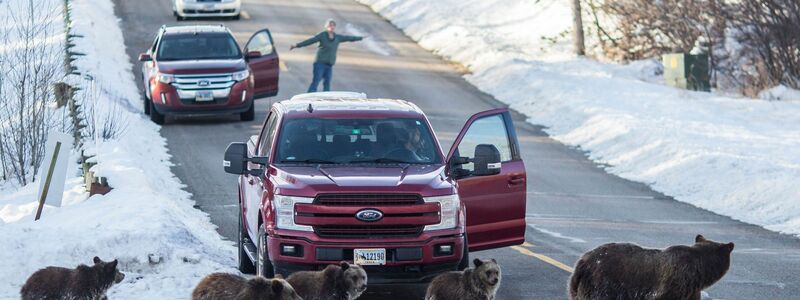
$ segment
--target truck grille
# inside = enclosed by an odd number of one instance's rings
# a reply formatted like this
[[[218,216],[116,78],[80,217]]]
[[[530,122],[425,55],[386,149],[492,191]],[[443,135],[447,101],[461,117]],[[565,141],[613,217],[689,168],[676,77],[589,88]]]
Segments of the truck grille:
[[[315,199],[314,203],[319,205],[342,206],[376,206],[411,205],[424,203],[420,196],[411,194],[327,194],[325,195],[320,195]]]
[[[321,237],[332,238],[379,238],[402,237],[414,237],[420,235],[423,229],[423,226],[404,225],[384,226],[377,226],[363,225],[359,226],[347,225],[329,225],[325,226],[315,226],[314,229],[315,233]]]

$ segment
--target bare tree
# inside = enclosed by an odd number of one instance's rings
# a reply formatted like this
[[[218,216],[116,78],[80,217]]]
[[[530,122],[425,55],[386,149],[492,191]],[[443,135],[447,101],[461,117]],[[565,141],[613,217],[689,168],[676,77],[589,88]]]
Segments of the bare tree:
[[[584,34],[582,18],[581,0],[571,0],[573,16],[573,44],[574,50],[576,54],[581,56],[585,55],[585,51]]]
[[[51,106],[53,101],[52,84],[61,78],[60,66],[64,42],[57,34],[61,30],[51,21],[58,17],[59,10],[49,1],[29,1],[14,8],[7,2],[5,9],[13,9],[18,13],[10,14],[10,26],[5,33],[6,41],[3,51],[4,69],[2,109],[0,112],[0,145],[3,155],[3,167],[19,184],[24,185],[34,180],[36,172],[43,159],[45,143],[48,131],[57,123],[53,120],[59,115]]]

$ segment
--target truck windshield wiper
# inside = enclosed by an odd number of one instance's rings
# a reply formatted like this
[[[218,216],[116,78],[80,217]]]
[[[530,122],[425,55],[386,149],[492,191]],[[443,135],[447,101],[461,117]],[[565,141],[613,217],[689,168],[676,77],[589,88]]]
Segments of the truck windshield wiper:
[[[391,158],[374,158],[376,159],[355,160],[348,162],[351,163],[393,163],[408,164],[412,164],[416,162],[409,162],[404,160],[400,160]]]
[[[338,162],[327,160],[321,159],[317,159],[311,158],[313,159],[293,160],[282,160],[281,163],[296,163],[315,164],[336,164],[340,162]]]

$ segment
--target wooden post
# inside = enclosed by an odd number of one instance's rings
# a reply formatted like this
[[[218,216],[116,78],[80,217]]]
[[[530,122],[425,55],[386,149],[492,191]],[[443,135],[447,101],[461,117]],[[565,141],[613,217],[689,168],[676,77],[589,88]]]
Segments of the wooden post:
[[[584,33],[583,28],[581,11],[580,2],[582,0],[572,0],[573,22],[573,43],[575,54],[581,56],[585,55]]]
[[[53,156],[50,163],[45,181],[44,187],[40,196],[39,203],[35,219],[36,220],[40,219],[41,214],[45,203],[52,177],[56,164],[61,145],[61,142],[56,142],[55,149],[53,153]]]

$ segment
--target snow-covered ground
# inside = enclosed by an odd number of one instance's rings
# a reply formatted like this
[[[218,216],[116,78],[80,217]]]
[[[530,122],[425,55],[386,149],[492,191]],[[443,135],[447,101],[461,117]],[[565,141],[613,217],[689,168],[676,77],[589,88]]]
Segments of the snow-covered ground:
[[[95,254],[105,260],[120,259],[120,270],[126,274],[125,280],[110,289],[109,299],[186,299],[202,277],[214,271],[234,271],[236,250],[231,242],[223,240],[216,232],[207,215],[194,208],[189,194],[181,189],[182,185],[171,172],[165,139],[158,133],[158,127],[144,117],[140,110],[140,95],[134,82],[132,67],[126,54],[122,34],[110,0],[72,0],[74,32],[85,37],[76,40],[75,51],[87,54],[74,62],[80,71],[95,76],[99,99],[96,109],[98,117],[110,115],[128,125],[118,138],[99,142],[96,149],[93,140],[86,141],[88,153],[97,153],[96,160],[100,163],[92,170],[107,178],[114,190],[104,196],[89,196],[83,191],[76,164],[70,167],[64,195],[64,207],[46,207],[41,220],[34,222],[36,202],[36,182],[13,192],[6,186],[0,198],[0,299],[18,298],[20,288],[30,274],[43,267],[51,265],[73,267],[79,264],[90,264]],[[151,263],[150,256],[160,258],[160,263]],[[72,82],[86,84],[81,78],[75,77]],[[84,91],[90,90],[85,84]]]
[[[424,47],[468,67],[472,73],[465,78],[479,88],[528,116],[530,122],[547,126],[547,132],[557,140],[587,150],[591,159],[609,165],[608,171],[628,179],[650,184],[654,189],[702,208],[781,232],[800,234],[800,136],[800,101],[766,101],[679,90],[664,86],[655,75],[653,62],[640,62],[625,66],[578,58],[571,54],[569,40],[555,38],[571,28],[569,1],[557,0],[358,0],[384,16]],[[785,98],[798,97],[797,93],[778,89],[772,92]]]

